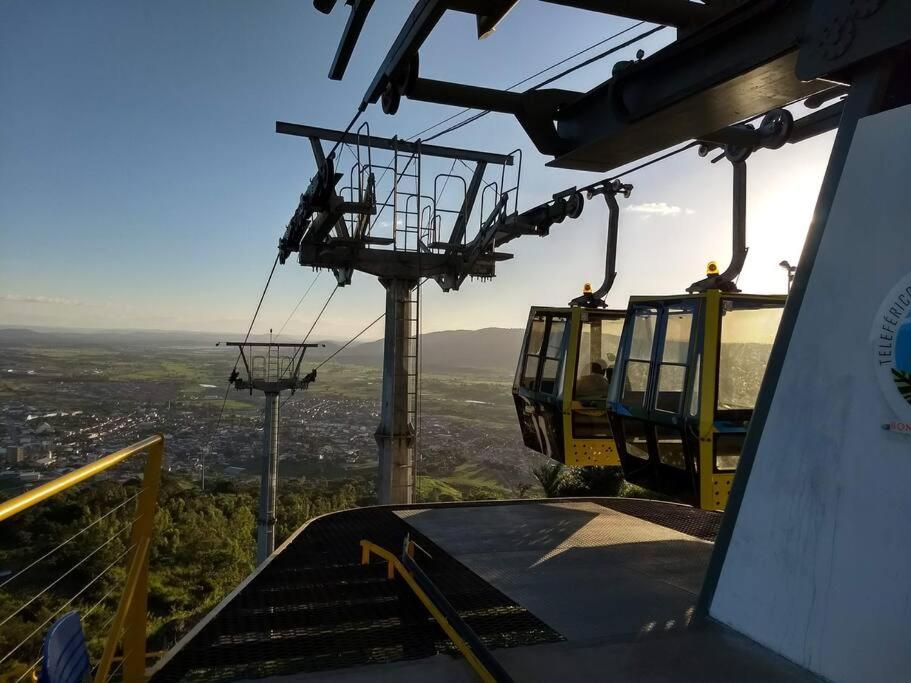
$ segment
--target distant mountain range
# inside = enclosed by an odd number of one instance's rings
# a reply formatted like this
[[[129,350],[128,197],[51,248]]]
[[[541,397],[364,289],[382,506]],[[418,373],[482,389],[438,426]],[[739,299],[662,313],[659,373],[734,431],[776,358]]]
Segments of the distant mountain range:
[[[515,368],[525,330],[513,328],[484,328],[477,330],[454,330],[434,332],[422,335],[421,352],[423,356],[423,365],[425,369],[472,368],[512,372]],[[360,344],[345,355],[349,361],[363,361],[382,362],[383,340]]]
[[[477,330],[455,330],[434,332],[422,335],[423,368],[428,369],[470,368],[510,373],[514,370],[524,333],[523,329],[503,328],[486,328]],[[55,347],[102,347],[111,349],[172,348],[210,346],[227,338],[238,339],[238,335],[189,332],[118,330],[112,331],[77,331],[55,329],[0,328],[0,347],[25,347],[32,346]],[[340,362],[382,364],[383,340],[354,344],[337,357]],[[310,352],[314,358],[324,357],[338,349],[342,343],[335,341],[325,341],[325,348],[314,349]],[[269,337],[254,335],[250,340],[265,341]]]

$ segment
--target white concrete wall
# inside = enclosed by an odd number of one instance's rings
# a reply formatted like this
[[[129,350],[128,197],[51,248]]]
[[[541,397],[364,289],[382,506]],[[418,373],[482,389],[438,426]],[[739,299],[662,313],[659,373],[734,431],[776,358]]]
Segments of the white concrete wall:
[[[911,269],[911,106],[863,119],[859,124],[789,349],[710,612],[712,616],[797,663],[834,681],[911,681],[911,436],[883,430],[881,425],[896,418],[875,377],[871,331],[884,298]]]

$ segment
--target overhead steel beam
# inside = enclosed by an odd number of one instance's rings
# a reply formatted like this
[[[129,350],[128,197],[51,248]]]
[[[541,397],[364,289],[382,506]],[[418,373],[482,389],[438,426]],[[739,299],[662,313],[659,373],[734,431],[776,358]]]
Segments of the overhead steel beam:
[[[523,93],[516,92],[424,78],[417,78],[407,91],[407,95],[409,99],[452,106],[470,108],[518,115],[522,110]]]
[[[795,73],[798,50],[812,0],[760,0],[743,6],[642,61],[629,66],[611,79],[555,112],[556,133],[564,148],[550,166],[599,171],[607,171],[685,141],[699,137],[831,87],[831,83],[818,80],[800,81]]]
[[[482,39],[490,35],[495,29],[498,24],[517,3],[518,0],[486,0],[484,9],[477,13],[477,35],[478,39]]]
[[[410,153],[442,158],[498,164],[513,165],[513,157],[508,155],[407,141],[395,138],[387,138],[370,135],[369,146],[373,148]],[[345,141],[353,143],[357,142],[357,135],[353,133],[279,121],[275,123],[277,133],[337,142]]]
[[[480,161],[476,166],[470,182],[465,193],[463,201],[453,226],[449,241],[453,248],[461,243],[465,235],[467,223],[470,216],[483,180],[483,178],[486,168],[486,163]]]
[[[329,72],[329,78],[333,80],[341,80],[347,68],[355,46],[359,38],[368,14],[372,8],[375,0],[353,0],[349,17]]]
[[[795,122],[794,129],[788,140],[788,144],[795,144],[827,132],[834,130],[838,127],[844,108],[844,102],[840,101],[826,107],[813,112]]]
[[[911,44],[911,2],[877,0],[704,0],[541,0],[590,11],[624,15],[685,28],[684,36],[644,60],[615,64],[613,77],[586,93],[536,90],[515,93],[419,78],[417,52],[447,9],[479,14],[488,7],[492,16],[507,11],[514,3],[509,0],[419,0],[367,91],[363,105],[383,99],[383,110],[395,114],[402,96],[445,104],[468,106],[515,115],[539,152],[555,157],[550,166],[606,172],[689,140],[703,138],[739,122],[829,89],[833,82],[850,84],[852,73],[863,60],[908,49]]]
[[[462,255],[455,253],[426,252],[422,253],[369,248],[353,240],[336,240],[317,244],[305,241],[301,245],[299,262],[309,267],[333,269],[343,267],[388,279],[402,279],[432,277],[449,273],[455,276],[461,274],[478,277],[493,277],[495,273],[495,262],[512,258],[507,254],[485,254],[468,265]]]
[[[418,0],[389,51],[384,59],[363,98],[362,106],[377,102],[393,76],[401,71],[406,63],[414,56],[450,5],[446,0]]]

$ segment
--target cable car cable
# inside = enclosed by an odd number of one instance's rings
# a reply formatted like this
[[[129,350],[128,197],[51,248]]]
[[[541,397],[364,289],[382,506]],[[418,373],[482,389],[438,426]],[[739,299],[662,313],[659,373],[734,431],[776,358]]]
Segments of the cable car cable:
[[[358,339],[378,322],[386,316],[385,312],[376,318],[350,339],[347,342],[316,366],[314,369],[318,370]]]
[[[507,87],[507,91],[511,90],[524,84],[536,77],[628,32],[647,23],[640,21],[626,28],[537,72]],[[664,28],[663,24],[650,30],[618,46],[593,57],[592,58],[532,87],[532,90],[540,88],[579,69],[605,57],[650,35]],[[465,108],[405,139],[412,142],[421,135],[473,110],[471,108]],[[481,111],[469,118],[453,126],[430,137],[425,141],[430,141],[464,126],[487,115],[491,111]],[[386,167],[383,171],[377,184],[381,183],[389,169]],[[345,132],[346,134],[355,121],[351,122]],[[387,203],[392,191],[384,202]],[[374,218],[374,225],[379,217]]]
[[[531,88],[531,90],[539,89],[549,84],[599,60],[652,35],[667,27],[662,25],[648,30],[632,38],[625,42],[611,48],[567,69],[539,83]]]
[[[339,285],[336,284],[323,306],[313,322],[308,332],[302,341],[301,345],[305,344],[309,338],[312,332],[334,295],[339,289]]]
[[[651,35],[665,28],[665,26],[657,26],[634,37],[622,43],[596,55],[557,74],[531,87],[529,91],[539,89],[582,68],[602,59]],[[471,117],[427,138],[425,142],[431,141],[471,123],[489,114],[491,110],[483,110]]]
[[[315,276],[283,324],[275,336],[276,338],[280,336],[288,323],[294,315],[315,284],[321,273],[321,271],[317,271]]]
[[[336,292],[338,291],[340,285],[336,284],[311,325],[307,333],[301,342],[299,350],[301,354],[305,353],[305,345],[318,322],[322,316]],[[288,403],[294,395],[293,391],[280,405],[280,409]]]
[[[332,155],[343,141],[345,141],[351,129],[363,113],[366,107],[363,102],[344,130],[342,135],[339,140],[335,142],[329,153],[325,155],[327,158]]]
[[[509,91],[520,86],[537,77],[567,62],[620,36],[645,24],[646,22],[640,21],[569,56],[507,87],[505,90]],[[469,107],[463,109],[411,136],[409,140],[416,138],[425,133],[444,124],[461,115],[473,110]]]
[[[277,253],[273,264],[247,331],[243,343],[246,344],[249,338],[267,292],[279,260],[279,256]],[[229,379],[217,421],[213,432],[217,430],[220,425],[223,415],[231,385],[231,381]],[[241,355],[239,350],[231,375],[234,376],[240,361]]]
[[[385,312],[381,314],[334,352],[313,369],[318,370],[351,344],[359,338],[377,323],[385,317],[386,313]],[[414,289],[415,289],[425,283],[429,278],[425,277]]]

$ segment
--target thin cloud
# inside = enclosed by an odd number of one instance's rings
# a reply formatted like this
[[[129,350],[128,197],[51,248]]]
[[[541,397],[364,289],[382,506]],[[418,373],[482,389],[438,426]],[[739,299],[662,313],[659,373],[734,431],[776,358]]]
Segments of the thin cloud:
[[[664,202],[646,202],[648,203],[634,204],[629,206],[625,209],[630,212],[642,214],[645,216],[668,216],[675,217],[683,214],[690,215],[696,213],[691,209],[674,205],[670,205]]]
[[[63,298],[29,295],[7,294],[0,294],[0,301],[36,304],[54,304],[76,306],[85,306],[85,302],[77,300]]]

